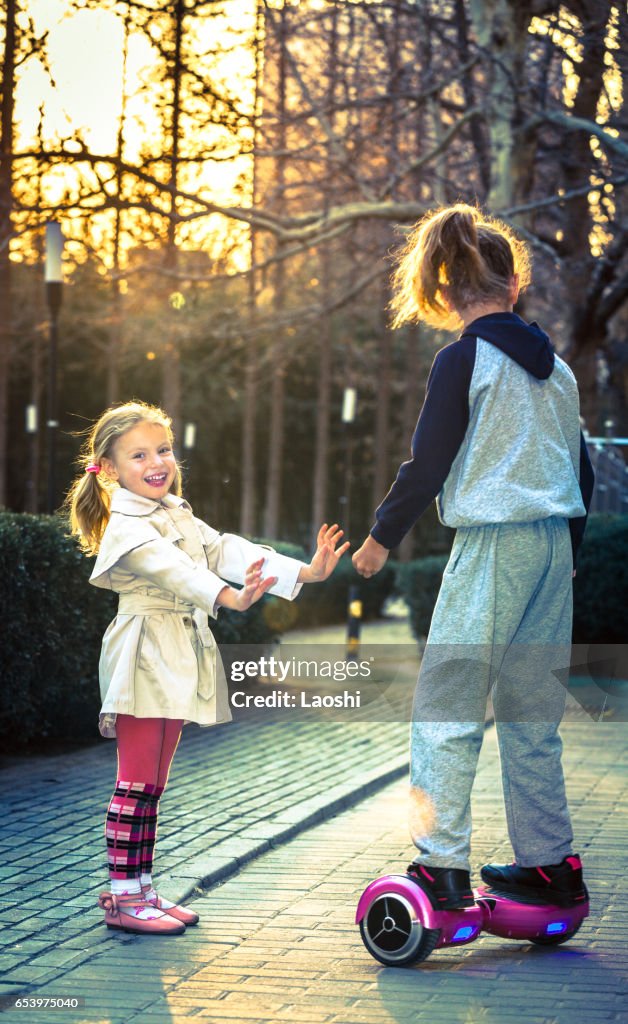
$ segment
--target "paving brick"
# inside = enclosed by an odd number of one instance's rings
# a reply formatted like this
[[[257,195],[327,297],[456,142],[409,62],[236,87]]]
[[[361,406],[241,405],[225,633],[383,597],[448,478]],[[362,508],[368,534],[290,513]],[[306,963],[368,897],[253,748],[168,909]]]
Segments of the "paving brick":
[[[158,850],[159,884],[170,898],[193,901],[202,923],[173,939],[107,933],[94,901],[105,884],[101,820],[113,785],[114,744],[104,742],[59,759],[46,758],[4,769],[4,791],[10,793],[14,843],[3,846],[11,889],[0,909],[0,921],[12,930],[12,944],[29,945],[26,960],[8,964],[11,989],[26,985],[31,992],[82,993],[88,1000],[83,1021],[175,1023],[192,1019],[259,1024],[385,1024],[389,1021],[417,1024],[577,1024],[622,1020],[627,974],[625,898],[618,890],[626,871],[628,788],[625,756],[628,743],[623,726],[581,718],[566,722],[564,763],[576,834],[592,893],[592,914],[571,944],[549,950],[487,936],[469,947],[436,951],[425,964],[403,970],[382,968],[365,953],[352,917],[364,884],[380,873],[404,869],[411,848],[407,831],[407,725],[400,723],[244,720],[210,731],[186,729],[162,805]],[[499,766],[494,731],[489,729],[481,758],[473,805],[475,829],[472,857],[475,869],[487,859],[511,859],[499,795]],[[30,1024],[20,1012],[5,1010],[5,1019]],[[57,1024],[78,1020],[75,1014],[54,1013]],[[204,895],[194,888],[205,877],[214,886]],[[21,876],[20,900],[14,900],[13,873]],[[64,888],[57,901],[55,874],[64,878]],[[42,842],[41,822],[52,829]],[[35,791],[41,816],[32,811]]]

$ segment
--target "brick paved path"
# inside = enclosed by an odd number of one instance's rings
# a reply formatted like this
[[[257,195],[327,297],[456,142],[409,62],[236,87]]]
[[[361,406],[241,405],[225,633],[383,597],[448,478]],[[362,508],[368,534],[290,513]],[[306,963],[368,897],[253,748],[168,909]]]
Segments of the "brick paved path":
[[[259,856],[194,902],[202,922],[179,937],[159,939],[109,933],[99,925],[61,941],[53,913],[47,952],[24,962],[23,972],[38,984],[31,995],[84,996],[85,1008],[75,1013],[5,1009],[5,1020],[31,1024],[56,1021],[171,1024],[194,1017],[217,1022],[311,1022],[315,1024],[379,1024],[385,1022],[567,1024],[625,1020],[627,957],[626,901],[628,775],[625,758],[628,741],[624,724],[578,719],[564,725],[566,775],[578,847],[583,854],[592,900],[592,913],[573,942],[552,950],[486,936],[471,946],[437,951],[425,964],[409,969],[381,968],[365,951],[352,920],[358,895],[372,876],[404,866],[411,851],[405,823],[406,781],[400,778],[350,809]],[[510,859],[497,781],[498,763],[494,730],[488,729],[474,795],[474,866],[488,859]],[[342,725],[318,738],[326,745],[312,771],[325,770],[354,727]],[[405,740],[392,729],[384,742],[401,759]],[[238,754],[238,728],[230,729],[226,757]],[[66,852],[68,873],[74,877],[81,850]],[[281,767],[287,787],[296,781],[290,764]],[[350,745],[368,744],[373,738],[354,732]],[[288,727],[274,751],[293,740]],[[76,780],[76,802],[80,806],[81,779]],[[208,814],[216,814],[215,798],[208,805]],[[328,782],[338,781],[331,763]],[[32,866],[24,873],[41,877]]]
[[[381,723],[376,730],[367,722],[321,720],[320,713],[296,720],[287,713],[263,711],[256,716],[244,713],[238,721],[210,729],[186,726],[162,802],[155,874],[171,898],[181,900],[201,884],[210,884],[238,871],[247,861],[406,772],[406,724],[392,721]],[[103,829],[105,812],[115,778],[116,757],[114,741],[104,741],[64,756],[9,759],[0,774],[0,999],[34,985],[46,985],[73,964],[92,957],[97,948],[111,936],[100,926],[101,912],[94,910],[98,893],[108,886]],[[406,621],[369,624],[364,640],[402,642],[414,660],[413,675],[420,661]],[[336,654],[343,655],[344,629],[334,627],[290,635],[289,644],[333,644]]]

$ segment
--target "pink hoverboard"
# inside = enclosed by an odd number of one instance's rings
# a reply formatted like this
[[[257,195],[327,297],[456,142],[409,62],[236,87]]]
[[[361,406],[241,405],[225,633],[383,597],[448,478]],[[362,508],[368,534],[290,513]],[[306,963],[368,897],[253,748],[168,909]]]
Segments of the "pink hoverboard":
[[[574,937],[589,912],[588,896],[576,905],[567,907],[526,901],[524,897],[516,898],[484,885],[475,890],[475,906],[453,910],[436,910],[420,883],[407,875],[392,874],[382,876],[369,884],[359,900],[356,917],[364,944],[371,955],[386,966],[400,966],[424,961],[437,948],[471,943],[483,932],[506,938],[529,941],[541,945],[558,945]]]

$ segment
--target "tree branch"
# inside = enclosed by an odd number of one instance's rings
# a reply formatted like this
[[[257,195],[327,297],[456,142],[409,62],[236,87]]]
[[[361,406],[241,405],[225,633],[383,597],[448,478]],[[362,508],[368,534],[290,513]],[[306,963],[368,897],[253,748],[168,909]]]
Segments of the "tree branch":
[[[615,152],[624,158],[628,158],[628,144],[604,130],[604,126],[598,124],[585,118],[575,117],[560,111],[544,110],[534,114],[525,124],[524,129],[531,129],[544,122],[548,122],[571,131],[582,131],[594,136],[608,149]]]

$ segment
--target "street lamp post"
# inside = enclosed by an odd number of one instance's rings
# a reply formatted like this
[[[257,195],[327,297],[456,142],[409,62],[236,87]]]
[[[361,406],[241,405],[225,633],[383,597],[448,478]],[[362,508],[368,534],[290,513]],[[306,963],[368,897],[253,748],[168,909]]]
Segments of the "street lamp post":
[[[58,424],[57,365],[58,331],[58,318],[62,300],[62,263],[63,237],[60,225],[55,222],[49,222],[46,226],[46,247],[45,270],[46,296],[50,317],[47,419],[48,455],[48,473],[47,510],[49,514],[53,514],[56,504],[56,448]]]
[[[186,422],[184,427],[182,445],[187,464],[187,474],[188,482],[185,489],[188,493],[190,472],[193,452],[195,448],[197,431],[196,423],[192,422]]]
[[[25,510],[36,513],[38,510],[38,494],[36,464],[36,449],[38,429],[38,408],[36,404],[32,403],[26,406],[25,413],[25,431],[29,438],[29,471],[26,488],[26,493]]]
[[[348,537],[350,534],[350,501],[351,491],[352,459],[351,428],[355,418],[357,391],[354,387],[344,387],[341,420],[343,427],[344,457],[343,492],[340,499],[342,525]]]
[[[196,440],[196,424],[192,422],[185,423],[183,439],[183,449],[189,452],[192,452],[195,446]]]
[[[352,387],[346,387],[344,391],[341,418],[344,431],[344,468],[343,495],[341,499],[341,524],[344,528],[346,536],[350,536],[350,531],[352,456],[352,447],[351,428],[355,418],[357,395],[356,389]],[[347,643],[346,654],[347,660],[357,660],[359,651],[362,610],[359,585],[352,584],[349,588],[347,610]]]

